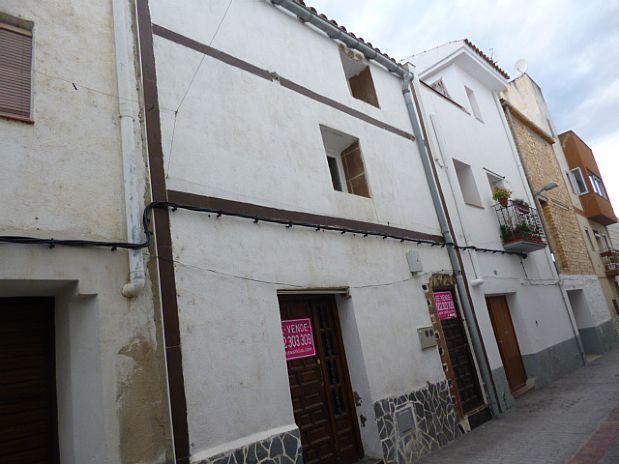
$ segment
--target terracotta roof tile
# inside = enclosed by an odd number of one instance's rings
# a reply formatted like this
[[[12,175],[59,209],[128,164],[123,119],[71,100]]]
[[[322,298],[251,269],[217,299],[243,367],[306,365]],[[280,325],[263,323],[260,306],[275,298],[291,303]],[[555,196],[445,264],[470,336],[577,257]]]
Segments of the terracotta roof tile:
[[[465,38],[464,43],[468,46],[486,61],[500,74],[505,78],[509,80],[510,78],[509,74],[498,65],[499,64],[487,55],[467,38]]]
[[[395,64],[399,66],[399,63],[393,58],[379,49],[373,46],[370,42],[366,42],[362,37],[358,37],[353,33],[348,31],[345,27],[340,25],[334,20],[329,18],[323,13],[318,13],[315,8],[307,5],[304,0],[293,0],[297,3],[303,6],[313,13],[317,15],[323,19],[328,21],[332,24],[337,27],[343,32],[358,40],[362,43],[371,48],[379,54],[386,57]]]

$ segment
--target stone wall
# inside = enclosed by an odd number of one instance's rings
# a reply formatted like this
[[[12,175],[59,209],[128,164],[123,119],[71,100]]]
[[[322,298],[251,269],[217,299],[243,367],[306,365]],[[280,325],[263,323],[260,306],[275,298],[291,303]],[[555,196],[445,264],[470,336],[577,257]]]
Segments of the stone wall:
[[[510,121],[518,148],[532,191],[538,191],[550,182],[556,182],[558,187],[543,194],[548,200],[542,210],[543,215],[549,230],[549,240],[555,253],[562,273],[569,274],[594,274],[594,270],[588,255],[585,242],[574,211],[565,178],[553,151],[552,145],[527,125],[516,115],[510,113]]]
[[[387,398],[376,402],[374,406],[380,439],[383,450],[385,464],[407,464],[415,462],[428,453],[445,445],[456,438],[459,434],[453,399],[449,391],[448,381],[444,381],[432,384],[428,383],[427,387],[401,396]]]
[[[293,430],[279,435],[275,435],[261,441],[219,454],[201,461],[197,464],[303,464],[300,436],[298,430]]]

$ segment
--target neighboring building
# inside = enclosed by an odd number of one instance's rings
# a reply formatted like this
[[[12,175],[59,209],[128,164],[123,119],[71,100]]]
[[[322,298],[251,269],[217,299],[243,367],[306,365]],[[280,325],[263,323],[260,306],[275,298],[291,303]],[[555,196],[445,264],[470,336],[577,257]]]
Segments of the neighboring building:
[[[570,169],[570,175],[573,180],[574,191],[578,193],[583,206],[582,215],[588,219],[589,227],[585,228],[591,258],[611,308],[615,313],[615,322],[619,329],[619,287],[618,283],[619,275],[619,256],[611,241],[607,227],[617,223],[617,219],[611,203],[593,153],[586,143],[574,131],[568,131],[558,135]]]
[[[159,304],[148,274],[136,273],[130,285],[125,287],[130,271],[127,250],[118,249],[42,244],[23,238],[24,244],[1,244],[0,249],[0,383],[0,463],[60,462],[64,464],[103,463],[169,463],[172,455],[162,349],[158,336]],[[132,62],[125,76],[131,90],[119,105],[114,17],[111,2],[80,0],[45,2],[6,0],[0,2],[0,152],[3,158],[0,179],[2,242],[24,237],[124,242],[141,232],[141,226],[127,230],[125,207],[135,203],[124,198],[137,193],[137,200],[147,196],[139,120],[139,107]],[[123,173],[123,159],[127,156],[136,160],[136,173]],[[125,127],[129,126],[138,134],[134,143],[127,143]],[[131,252],[136,271],[141,252]],[[139,203],[135,216],[138,223],[143,205]]]
[[[416,55],[411,59],[423,84],[421,95],[425,122],[436,171],[459,244],[470,247],[463,259],[477,318],[493,373],[494,383],[503,408],[509,407],[512,399],[533,385],[541,386],[581,365],[583,361],[578,334],[567,298],[563,293],[545,239],[540,219],[534,207],[533,198],[520,163],[498,96],[507,88],[507,74],[467,39],[446,44]],[[518,205],[512,201],[503,206],[493,201],[493,191],[500,187],[513,191],[513,197],[524,200],[529,205]],[[480,253],[478,248],[502,249],[516,254]]]
[[[582,185],[583,179],[578,168],[570,169],[552,125],[549,111],[540,88],[526,73],[510,82],[508,89],[503,94],[503,106],[532,192],[541,192],[535,200],[540,206],[560,276],[570,301],[585,351],[590,354],[600,354],[610,349],[616,336],[608,301],[592,261],[596,262],[599,269],[601,264],[599,255],[590,256],[585,237],[590,228],[588,219],[584,215],[578,192]],[[554,182],[557,187],[543,192],[544,187]]]

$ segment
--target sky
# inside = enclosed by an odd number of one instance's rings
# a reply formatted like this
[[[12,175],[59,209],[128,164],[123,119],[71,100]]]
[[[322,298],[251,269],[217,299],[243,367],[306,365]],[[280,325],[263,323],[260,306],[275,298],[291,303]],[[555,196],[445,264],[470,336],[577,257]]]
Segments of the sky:
[[[311,6],[396,59],[400,59],[449,41],[467,38],[492,57],[513,77],[519,75],[514,67],[517,60],[524,58],[528,64],[528,73],[542,88],[558,134],[570,129],[575,131],[593,150],[616,213],[619,214],[619,0],[493,0],[306,0],[306,5]]]

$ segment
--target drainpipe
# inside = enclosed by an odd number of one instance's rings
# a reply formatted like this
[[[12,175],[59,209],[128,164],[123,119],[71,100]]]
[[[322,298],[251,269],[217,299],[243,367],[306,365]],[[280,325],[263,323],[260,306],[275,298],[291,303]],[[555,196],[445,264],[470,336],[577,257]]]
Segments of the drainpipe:
[[[473,309],[468,296],[468,289],[464,280],[463,272],[449,225],[443,206],[430,162],[430,154],[428,142],[423,135],[417,113],[417,109],[411,91],[411,83],[415,89],[419,89],[418,76],[410,74],[403,78],[402,85],[402,91],[421,158],[425,176],[429,187],[432,199],[453,271],[456,279],[456,285],[461,298],[462,305],[474,352],[478,354],[480,372],[485,385],[491,409],[495,415],[499,415],[498,398],[494,386],[490,368],[487,358],[483,355],[485,351]]]
[[[474,351],[478,356],[481,375],[487,391],[492,411],[495,415],[499,413],[498,399],[483,345],[471,302],[465,295],[470,296],[463,275],[462,267],[455,246],[450,229],[430,163],[430,154],[417,117],[416,107],[411,95],[410,84],[412,80],[415,84],[419,78],[413,81],[413,75],[409,70],[398,64],[388,57],[369,46],[294,0],[271,0],[271,3],[288,11],[305,23],[309,24],[322,31],[330,38],[342,42],[349,48],[359,50],[366,59],[374,61],[403,79],[402,90],[422,161],[425,175],[431,194],[434,206],[445,242],[451,264],[455,274],[458,291],[461,296],[462,304]],[[416,91],[419,93],[417,83]]]
[[[127,19],[128,12],[126,0],[113,0],[113,11],[115,42],[116,67],[120,124],[121,148],[123,163],[123,171],[125,210],[127,229],[127,238],[129,242],[137,243],[142,241],[141,211],[142,207],[138,187],[137,174],[138,160],[140,156],[137,149],[134,130],[134,115],[138,113],[134,108],[134,97],[132,92],[135,88],[132,77],[132,55],[130,47],[131,36]],[[128,298],[133,298],[139,295],[145,286],[145,270],[142,250],[128,250],[129,256],[129,280],[122,288],[122,295]]]
[[[497,108],[499,109],[505,130],[510,138],[513,140],[512,153],[523,173],[528,186],[532,193],[535,206],[538,208],[542,226],[548,238],[548,247],[550,255],[554,256],[552,245],[550,239],[550,230],[544,216],[542,206],[538,196],[541,191],[537,194],[533,193],[532,185],[529,182],[531,175],[525,163],[520,163],[520,160],[524,159],[520,151],[518,140],[514,131],[514,123],[511,112],[508,106],[502,106],[496,96]],[[573,333],[576,340],[582,364],[586,366],[587,362],[586,353],[583,345],[569,298],[564,287],[561,283],[560,270],[558,263],[550,258],[547,259],[552,263],[550,266],[551,273],[556,273],[556,281],[571,327]],[[500,110],[505,109],[505,114]]]

